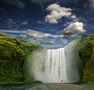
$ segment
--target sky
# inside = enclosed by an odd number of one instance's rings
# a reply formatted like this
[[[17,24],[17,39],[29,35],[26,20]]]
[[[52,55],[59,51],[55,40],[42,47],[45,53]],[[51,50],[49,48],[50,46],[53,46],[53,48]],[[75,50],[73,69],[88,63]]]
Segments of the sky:
[[[16,37],[17,38],[25,41],[34,42],[47,46],[54,47],[61,47],[67,44],[73,40],[80,37],[81,35],[86,34],[94,33],[94,0],[0,0],[0,33]]]

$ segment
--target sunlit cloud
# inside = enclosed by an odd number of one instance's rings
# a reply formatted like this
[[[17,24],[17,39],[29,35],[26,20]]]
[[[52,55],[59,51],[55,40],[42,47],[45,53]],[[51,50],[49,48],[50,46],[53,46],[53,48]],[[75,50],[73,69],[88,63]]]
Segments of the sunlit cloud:
[[[25,37],[37,39],[42,38],[47,38],[51,36],[51,34],[49,33],[43,33],[35,30],[29,29],[28,29],[26,34],[24,36],[23,34],[19,35],[20,39],[22,37],[23,38],[27,38]]]
[[[77,22],[73,22],[69,24],[69,25],[64,28],[64,36],[67,37],[65,36],[69,37],[72,36],[76,34],[83,33],[85,32],[84,25],[84,23],[83,22],[75,21]]]
[[[77,16],[72,14],[72,9],[70,8],[62,7],[59,5],[55,3],[50,5],[45,9],[50,12],[45,18],[45,22],[52,24],[57,24],[62,17],[66,17],[74,19],[77,18],[75,17]]]

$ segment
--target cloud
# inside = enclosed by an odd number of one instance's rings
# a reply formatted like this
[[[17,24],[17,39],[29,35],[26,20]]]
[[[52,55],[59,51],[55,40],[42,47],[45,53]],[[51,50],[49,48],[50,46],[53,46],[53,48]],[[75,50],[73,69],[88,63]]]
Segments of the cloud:
[[[50,5],[45,9],[50,12],[45,18],[45,21],[51,24],[57,24],[58,23],[58,19],[59,20],[63,17],[67,17],[70,18],[68,17],[75,18],[76,18],[76,16],[72,14],[71,10],[72,12],[72,9],[70,8],[62,7],[59,5],[55,3]]]
[[[29,29],[27,32],[27,34],[29,37],[36,38],[42,38],[42,33],[34,30]]]
[[[25,34],[21,34],[18,36],[20,40],[20,37],[22,39],[27,38],[27,35]]]
[[[69,24],[65,29],[64,27],[64,33],[65,37],[73,36],[73,35],[81,33],[84,33],[85,31],[83,22],[75,21],[77,22],[73,22]]]
[[[28,29],[26,34],[22,34],[17,37],[21,37],[19,38],[23,37],[21,38],[28,38],[26,37],[36,39],[47,38],[51,36],[51,34],[47,33],[38,32],[38,31],[30,29]]]
[[[20,37],[24,38],[28,38],[39,39],[49,38],[50,37],[55,39],[58,38],[64,37],[64,35],[56,35],[49,33],[43,33],[35,30],[29,29],[28,29],[26,33],[20,34],[18,37],[22,38]]]
[[[66,37],[66,39],[70,37],[74,36],[78,34],[83,33],[85,32],[84,25],[84,23],[79,21],[75,21],[70,23],[63,29],[63,34],[56,35],[48,33],[45,33],[38,31],[30,29],[29,28],[25,34],[21,34],[18,36],[21,40],[21,38],[24,39],[29,38],[27,39],[31,38],[36,40],[39,39],[43,40],[47,38],[61,39],[65,39]]]
[[[25,3],[20,0],[16,0],[16,4],[15,5],[20,8],[24,9],[25,7]]]
[[[27,37],[34,38],[34,39],[38,39],[43,38],[41,39],[45,38],[49,38],[50,37],[55,39],[58,38],[64,37],[64,35],[56,35],[49,33],[44,33],[34,30],[31,29],[27,30],[27,34],[26,32]]]
[[[22,40],[26,40],[31,42],[35,42],[43,45],[58,44],[60,43],[58,42],[60,40],[62,44],[62,41],[65,45],[66,44],[68,43],[67,39],[64,38],[64,35],[56,35],[48,33],[42,33],[38,31],[30,29],[26,32],[28,33],[22,34],[21,34],[16,38],[18,38]],[[58,38],[58,41],[57,40]]]
[[[13,5],[19,8],[24,9],[25,7],[25,0],[1,0],[4,2],[10,5]]]
[[[36,3],[42,5],[46,3],[49,3],[51,1],[49,0],[30,0],[31,2]]]
[[[68,4],[70,4],[72,1],[72,4],[76,4],[80,1],[82,0],[29,0],[32,2],[42,5],[52,3],[58,2],[57,3],[59,2],[65,5]]]
[[[72,15],[71,17],[72,19],[76,19],[77,18],[76,15]]]
[[[93,9],[94,9],[94,0],[88,0],[89,4],[89,7]]]
[[[0,33],[14,33],[21,34],[19,33],[24,34],[26,33],[26,31],[14,30],[0,30]]]
[[[22,21],[22,25],[28,24],[28,21],[24,21],[23,23]]]
[[[37,24],[44,24],[45,22],[39,20],[38,19]]]
[[[8,27],[13,27],[11,26],[16,24],[16,22],[11,18],[10,18],[6,20],[6,25],[7,23]]]
[[[94,0],[83,0],[83,6],[86,12],[89,14],[93,13],[94,11]],[[92,13],[90,13],[90,12],[91,12]],[[94,14],[93,15],[94,17]]]

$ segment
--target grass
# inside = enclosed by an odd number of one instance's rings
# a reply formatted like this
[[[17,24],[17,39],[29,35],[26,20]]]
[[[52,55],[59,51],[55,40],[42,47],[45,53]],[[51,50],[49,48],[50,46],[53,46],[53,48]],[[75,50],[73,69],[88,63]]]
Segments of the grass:
[[[0,84],[6,84],[21,83],[30,83],[34,82],[33,76],[32,78],[31,78],[25,75],[24,68],[25,62],[27,57],[31,52],[39,47],[39,45],[32,43],[25,42],[18,40],[15,38],[7,36],[1,35],[0,36]]]
[[[29,84],[30,83],[35,83],[35,82],[34,78],[29,76],[25,74],[25,63],[27,59],[27,56],[32,53],[32,51],[40,47],[40,46],[34,43],[26,42],[21,41],[16,39],[16,38],[3,35],[0,34],[0,84],[12,84],[25,83]],[[86,35],[82,36],[82,38],[75,40],[80,43],[80,45],[82,48],[79,52],[80,57],[82,60],[84,65],[83,70],[82,82],[84,82],[86,84],[94,84],[94,34],[90,34],[92,35]],[[79,47],[79,45],[77,46]]]
[[[82,36],[83,40],[81,41],[84,41],[80,43],[83,45],[84,43],[84,46],[81,50],[80,48],[79,54],[81,59],[82,59],[84,67],[83,66],[83,71],[82,82],[86,84],[94,84],[94,34],[88,34],[90,35],[85,35],[84,38]],[[85,44],[84,42],[85,40]],[[88,38],[88,39],[87,40],[87,38]]]

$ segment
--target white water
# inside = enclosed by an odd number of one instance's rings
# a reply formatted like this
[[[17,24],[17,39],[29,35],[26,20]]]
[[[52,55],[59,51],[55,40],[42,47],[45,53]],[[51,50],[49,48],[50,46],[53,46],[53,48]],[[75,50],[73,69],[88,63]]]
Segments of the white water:
[[[79,49],[82,47],[77,45],[79,44],[75,41],[74,41],[70,43],[64,47],[64,50],[67,64],[66,62],[67,74],[68,79],[67,77],[68,80],[68,83],[78,83],[80,81],[81,75],[82,65],[82,61],[79,56]]]
[[[58,49],[48,49],[46,53],[45,63],[44,72],[46,74],[46,78],[49,79],[49,82],[57,83],[58,82],[66,82],[67,78],[66,69],[66,65],[65,67],[66,63],[65,58],[64,48],[60,48]]]
[[[79,82],[80,78],[79,68],[79,64],[77,63],[81,63],[77,53],[77,51],[75,51],[76,47],[76,45],[70,45],[72,44],[68,45],[64,48],[54,49],[41,49],[34,52],[33,53],[32,58],[29,57],[28,61],[29,65],[29,69],[30,75],[33,75],[35,79],[36,80],[43,81],[41,82],[48,83],[75,83]]]

